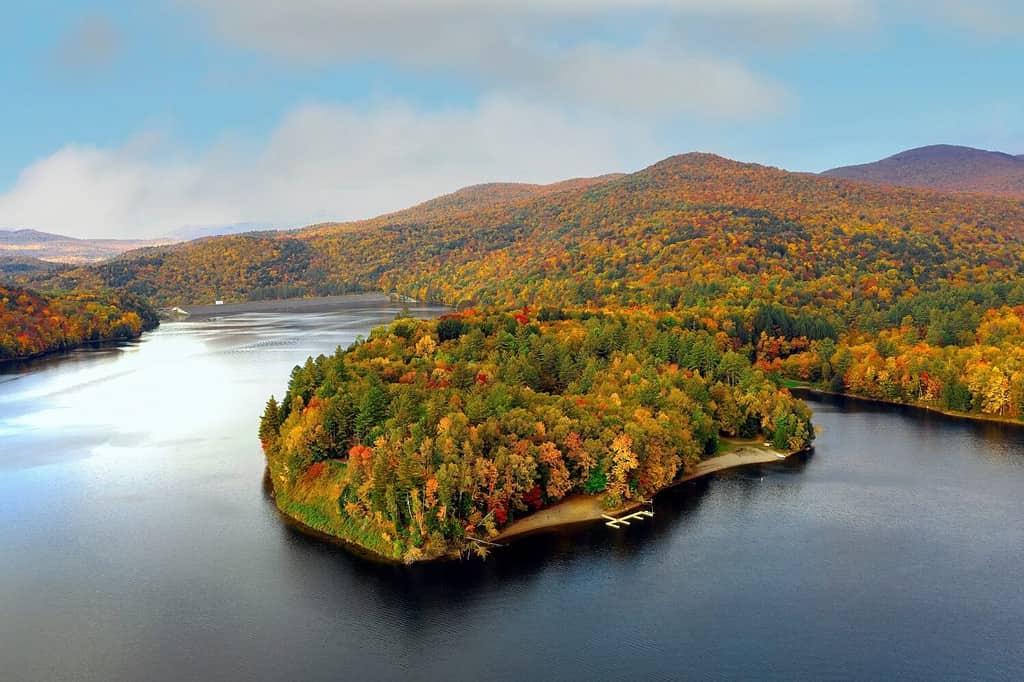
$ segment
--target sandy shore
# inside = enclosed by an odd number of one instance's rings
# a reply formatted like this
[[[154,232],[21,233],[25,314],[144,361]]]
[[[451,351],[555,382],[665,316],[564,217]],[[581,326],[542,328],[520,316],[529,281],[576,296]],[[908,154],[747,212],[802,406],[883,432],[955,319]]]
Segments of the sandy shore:
[[[643,507],[645,502],[635,502],[610,512],[601,505],[601,496],[579,494],[568,498],[559,503],[536,512],[511,524],[491,540],[498,543],[529,533],[553,527],[603,520],[603,515],[620,516]],[[733,468],[755,464],[763,464],[783,461],[794,453],[784,454],[762,446],[740,445],[737,449],[701,462],[689,473],[677,480],[671,487],[717,472]]]

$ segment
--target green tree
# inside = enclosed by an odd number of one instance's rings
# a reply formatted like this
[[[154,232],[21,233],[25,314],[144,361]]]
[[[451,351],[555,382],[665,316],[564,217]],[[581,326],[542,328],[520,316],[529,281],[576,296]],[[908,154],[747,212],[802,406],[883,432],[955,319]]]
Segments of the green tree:
[[[281,416],[278,404],[274,396],[271,396],[266,404],[265,409],[260,421],[259,432],[259,437],[262,442],[267,443],[273,443],[277,438],[281,424]]]
[[[382,425],[387,416],[389,401],[388,393],[382,384],[378,381],[373,381],[359,403],[359,409],[355,419],[355,432],[358,439],[363,442],[368,442],[372,440],[372,436],[378,427]]]

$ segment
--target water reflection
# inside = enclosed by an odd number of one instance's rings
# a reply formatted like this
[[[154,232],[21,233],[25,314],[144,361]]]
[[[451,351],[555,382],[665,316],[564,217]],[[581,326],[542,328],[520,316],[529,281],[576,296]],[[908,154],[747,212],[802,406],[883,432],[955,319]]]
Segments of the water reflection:
[[[395,316],[398,306],[364,303],[345,309],[307,313],[263,312],[166,325],[137,344],[30,363],[0,375],[0,657],[9,679],[273,679],[282,677],[390,679],[883,678],[1018,678],[1024,656],[1013,644],[1024,638],[1024,601],[1019,586],[1024,539],[1024,430],[839,400],[813,402],[822,432],[814,454],[784,463],[738,470],[681,486],[657,496],[654,519],[616,531],[595,523],[525,538],[481,561],[410,567],[383,566],[297,532],[282,522],[263,489],[264,465],[254,426],[268,394],[281,391],[291,367],[312,353],[327,352]]]

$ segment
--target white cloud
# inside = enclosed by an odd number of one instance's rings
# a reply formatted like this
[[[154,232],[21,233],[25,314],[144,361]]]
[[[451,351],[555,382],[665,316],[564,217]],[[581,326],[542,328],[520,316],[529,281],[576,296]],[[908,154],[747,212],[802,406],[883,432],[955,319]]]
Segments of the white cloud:
[[[606,46],[592,45],[574,50],[548,72],[548,82],[573,102],[593,105],[610,111],[656,115],[661,112],[668,111],[699,115],[704,114],[737,118],[755,118],[774,113],[783,108],[790,96],[784,87],[758,79],[738,63],[677,52],[670,48],[660,49],[610,50]]]
[[[582,22],[603,18],[646,17],[656,24],[665,18],[717,17],[781,21],[806,20],[819,26],[861,20],[870,8],[869,0],[517,0],[377,0],[371,3],[360,0],[293,0],[286,3],[275,0],[179,0],[200,9],[220,35],[253,49],[300,59],[346,58],[368,54],[446,63],[465,57],[468,46],[475,55],[482,49],[504,49],[509,43],[529,44],[532,38],[571,31]]]
[[[514,92],[528,97],[558,98],[598,109],[666,118],[680,114],[743,118],[786,106],[786,89],[736,61],[722,58],[682,40],[682,36],[664,29],[672,22],[701,17],[741,19],[768,31],[777,21],[788,26],[800,21],[816,28],[861,20],[867,10],[863,0],[523,0],[512,2],[493,0],[377,0],[371,3],[352,0],[181,0],[198,8],[218,36],[243,47],[302,63],[348,62],[365,59],[379,60],[415,71],[444,71],[462,75],[487,92]],[[578,40],[590,22],[603,22],[602,42]]]
[[[10,190],[0,196],[0,226],[28,227],[75,236],[148,237],[164,235],[184,226],[248,222],[295,225],[319,221],[368,217],[410,205],[470,184],[494,180],[545,182],[638,167],[660,155],[646,131],[620,128],[603,119],[571,116],[551,108],[495,96],[472,108],[420,114],[399,103],[360,109],[342,106],[304,106],[291,111],[254,153],[240,154],[225,143],[195,158],[181,158],[166,144],[142,137],[114,150],[70,145],[28,167]]]

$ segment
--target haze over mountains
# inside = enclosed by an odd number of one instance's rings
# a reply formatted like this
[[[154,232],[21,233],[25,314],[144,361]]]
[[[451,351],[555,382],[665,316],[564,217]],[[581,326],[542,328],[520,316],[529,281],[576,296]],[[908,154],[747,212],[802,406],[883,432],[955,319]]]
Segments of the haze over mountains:
[[[81,239],[29,229],[6,230],[0,229],[0,257],[17,258],[29,258],[56,263],[81,264],[102,261],[133,249],[170,243],[169,239],[157,240]]]
[[[823,175],[839,177],[871,183],[959,192],[968,192],[1024,199],[1024,156],[951,145],[933,145],[901,152],[876,162],[835,168],[825,171]]]
[[[167,245],[210,237],[278,228],[250,223],[240,223],[229,225],[193,226],[180,228],[164,238],[142,240],[130,239],[100,239],[78,238],[31,229],[0,229],[0,272],[4,272],[12,262],[28,264],[32,261],[76,265],[100,262],[117,256],[128,251],[146,247]]]

